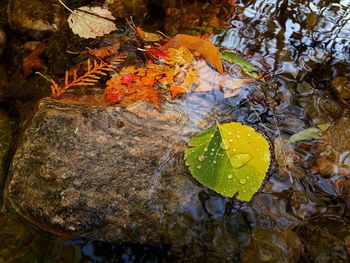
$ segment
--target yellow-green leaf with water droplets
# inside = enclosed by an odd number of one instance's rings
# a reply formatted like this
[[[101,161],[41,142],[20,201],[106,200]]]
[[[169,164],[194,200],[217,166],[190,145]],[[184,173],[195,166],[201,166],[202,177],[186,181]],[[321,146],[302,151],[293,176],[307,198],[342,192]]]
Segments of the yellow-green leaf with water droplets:
[[[218,124],[214,127],[208,129],[192,138],[189,144],[190,148],[185,153],[186,162],[192,175],[200,182],[204,185],[221,194],[230,197],[238,193],[238,199],[245,201],[249,201],[258,190],[263,182],[270,165],[271,158],[269,144],[263,135],[257,132],[251,127],[235,122],[223,124]]]

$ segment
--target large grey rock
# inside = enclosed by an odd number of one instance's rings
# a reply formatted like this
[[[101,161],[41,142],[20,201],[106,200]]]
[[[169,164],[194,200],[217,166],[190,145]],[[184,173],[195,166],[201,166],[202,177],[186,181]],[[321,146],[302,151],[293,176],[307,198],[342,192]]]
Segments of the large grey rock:
[[[59,28],[61,22],[61,18],[60,11],[63,7],[57,1],[37,0],[10,0],[8,6],[8,20],[12,28],[20,32],[31,36],[36,38],[40,38],[46,35],[55,31]]]
[[[175,231],[188,231],[188,226],[184,222],[193,207],[201,206],[198,195],[203,188],[195,183],[193,179],[187,175],[181,154],[185,148],[189,136],[200,131],[209,110],[201,99],[181,102],[165,103],[160,113],[147,103],[138,103],[127,109],[116,107],[104,107],[69,103],[46,98],[41,100],[29,126],[22,136],[12,161],[5,194],[8,204],[33,223],[53,232],[62,232],[73,235],[85,233],[103,240],[118,240],[136,242],[148,242],[171,239],[175,236],[186,238]],[[193,238],[194,228],[187,235]]]

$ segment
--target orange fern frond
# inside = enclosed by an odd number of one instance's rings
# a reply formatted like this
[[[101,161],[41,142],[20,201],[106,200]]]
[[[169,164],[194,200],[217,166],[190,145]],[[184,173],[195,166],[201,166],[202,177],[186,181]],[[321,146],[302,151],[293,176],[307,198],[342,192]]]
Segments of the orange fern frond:
[[[98,63],[95,59],[92,64],[88,58],[87,63],[87,72],[78,78],[76,70],[74,70],[73,75],[73,79],[70,83],[69,77],[69,73],[70,72],[66,71],[65,76],[65,86],[61,87],[52,79],[50,79],[51,85],[51,89],[53,97],[56,98],[63,94],[69,89],[76,86],[88,86],[95,85],[102,76],[106,76],[108,71],[113,71],[115,67],[113,65],[102,62]]]

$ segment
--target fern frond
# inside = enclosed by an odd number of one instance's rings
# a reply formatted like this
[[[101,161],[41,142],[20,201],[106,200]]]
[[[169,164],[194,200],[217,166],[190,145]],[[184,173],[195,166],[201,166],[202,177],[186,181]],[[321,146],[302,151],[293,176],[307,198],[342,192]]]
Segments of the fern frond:
[[[90,86],[95,85],[102,76],[106,76],[108,71],[113,71],[115,67],[113,65],[102,62],[98,63],[95,59],[92,64],[89,58],[87,61],[87,71],[83,76],[78,77],[75,69],[73,73],[73,78],[70,83],[69,77],[69,73],[70,72],[66,71],[65,76],[64,87],[60,87],[55,81],[51,79],[51,90],[54,98],[58,97],[64,93],[69,89],[76,86]]]

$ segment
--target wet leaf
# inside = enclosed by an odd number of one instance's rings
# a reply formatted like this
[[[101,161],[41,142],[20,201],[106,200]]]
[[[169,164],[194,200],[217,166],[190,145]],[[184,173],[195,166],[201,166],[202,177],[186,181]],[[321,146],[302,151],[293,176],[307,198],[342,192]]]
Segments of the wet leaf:
[[[160,107],[160,95],[158,89],[154,87],[155,79],[144,74],[144,72],[137,75],[132,74],[127,72],[127,70],[121,75],[115,74],[107,83],[107,87],[105,91],[105,94],[107,101],[113,104],[119,104],[127,106],[137,101],[146,101],[154,105],[158,110]]]
[[[115,19],[109,10],[99,7],[95,7],[83,6],[73,11],[68,18],[68,23],[73,32],[83,38],[95,38],[99,36],[102,36],[111,32],[117,29],[113,20]]]
[[[225,50],[220,53],[223,60],[225,60],[231,63],[233,63],[237,65],[242,69],[244,73],[251,77],[255,79],[257,79],[260,77],[260,73],[258,69],[253,65],[249,62],[243,58],[239,56],[235,53],[233,51]]]
[[[289,144],[288,144],[286,140],[281,137],[279,137],[275,139],[274,144],[274,150],[276,159],[280,169],[290,170],[294,168],[294,163],[297,158],[298,160],[298,157],[295,152],[293,147]]]
[[[167,47],[178,48],[182,46],[187,48],[192,51],[195,51],[202,55],[208,63],[214,67],[219,73],[223,73],[223,67],[222,62],[218,48],[210,42],[208,41],[194,36],[182,34],[178,34],[165,45]]]
[[[26,79],[33,71],[41,68],[44,66],[44,62],[40,57],[40,56],[45,50],[47,46],[47,45],[46,41],[42,41],[28,56],[23,59],[22,64],[23,74]]]
[[[190,148],[185,153],[185,159],[191,173],[196,179],[204,185],[221,194],[230,197],[238,193],[238,199],[248,202],[261,186],[268,170],[270,165],[270,149],[269,144],[263,135],[257,132],[251,127],[234,122],[223,124],[218,124],[214,127],[208,129],[192,138],[189,144]]]
[[[309,128],[299,132],[293,135],[289,138],[288,143],[291,144],[300,141],[306,140],[317,139],[321,138],[322,132],[326,130],[330,127],[330,124],[321,124],[317,126],[320,128]]]
[[[238,95],[241,89],[246,85],[255,80],[251,79],[235,79],[231,78],[228,74],[220,74],[209,67],[205,62],[197,61],[195,64],[195,68],[198,73],[198,87],[194,90],[197,92],[210,91],[216,89],[221,89],[224,93],[224,97],[227,98],[232,97]]]

